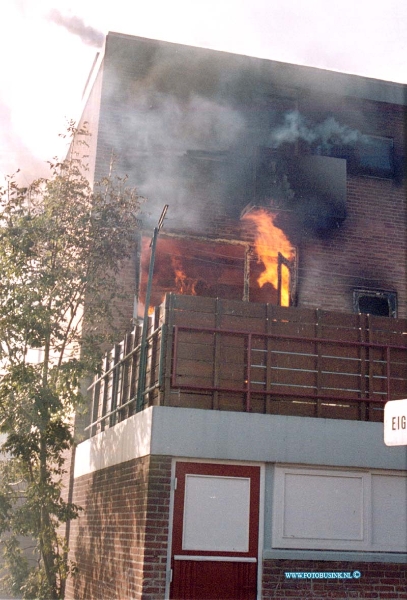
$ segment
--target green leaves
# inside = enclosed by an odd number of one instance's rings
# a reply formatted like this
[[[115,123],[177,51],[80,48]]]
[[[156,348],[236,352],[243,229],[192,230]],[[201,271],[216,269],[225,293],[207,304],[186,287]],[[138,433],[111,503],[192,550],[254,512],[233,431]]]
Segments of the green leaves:
[[[126,180],[113,174],[91,189],[85,175],[87,169],[83,159],[86,148],[87,133],[70,123],[67,135],[72,141],[68,160],[50,162],[51,178],[36,180],[29,188],[20,187],[11,177],[0,190],[0,392],[0,431],[8,436],[2,449],[8,460],[0,462],[0,535],[5,536],[5,557],[9,567],[8,583],[11,591],[27,598],[62,598],[65,577],[73,566],[68,564],[64,542],[56,535],[59,525],[78,515],[78,507],[62,499],[61,490],[66,454],[73,444],[73,416],[83,403],[80,387],[81,378],[95,370],[100,358],[102,343],[111,339],[115,317],[115,301],[124,293],[117,275],[123,261],[133,253],[140,199],[134,190],[126,187]],[[32,539],[37,559],[36,566],[27,561],[18,544],[19,534]]]

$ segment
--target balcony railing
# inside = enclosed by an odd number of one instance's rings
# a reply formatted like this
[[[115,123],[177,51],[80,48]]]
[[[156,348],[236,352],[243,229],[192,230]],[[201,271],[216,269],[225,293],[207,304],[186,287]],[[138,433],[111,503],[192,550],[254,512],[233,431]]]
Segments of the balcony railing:
[[[93,398],[91,424],[87,429],[93,435],[115,424],[147,406],[162,405],[208,409],[375,421],[382,421],[384,404],[387,400],[407,397],[407,321],[363,315],[337,313],[318,310],[279,307],[268,305],[170,294],[151,317],[146,345],[147,369],[145,381],[140,382],[138,377],[141,333],[139,326],[106,356],[102,373],[91,386]]]

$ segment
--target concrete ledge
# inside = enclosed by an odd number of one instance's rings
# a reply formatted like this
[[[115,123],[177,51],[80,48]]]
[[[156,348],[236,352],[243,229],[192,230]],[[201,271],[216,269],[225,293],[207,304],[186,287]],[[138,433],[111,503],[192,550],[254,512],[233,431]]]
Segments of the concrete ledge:
[[[151,449],[152,454],[197,458],[205,458],[262,462],[319,465],[402,470],[407,469],[407,447],[386,447],[384,443],[383,423],[376,423],[290,416],[256,414],[164,407],[154,407],[153,426]]]
[[[150,454],[153,409],[148,409],[130,417],[124,421],[79,444],[76,449],[74,474],[75,478],[121,463]]]
[[[187,458],[313,465],[390,470],[407,470],[407,446],[386,447],[383,440],[383,424],[364,422],[275,415],[253,414],[167,407],[150,407],[117,425],[78,445],[75,464],[75,477],[149,454]]]

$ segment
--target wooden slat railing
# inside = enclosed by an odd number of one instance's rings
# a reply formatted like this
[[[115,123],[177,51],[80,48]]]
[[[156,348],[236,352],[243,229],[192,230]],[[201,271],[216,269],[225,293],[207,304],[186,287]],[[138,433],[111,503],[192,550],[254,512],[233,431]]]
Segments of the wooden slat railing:
[[[376,421],[382,420],[386,400],[407,397],[407,321],[363,315],[337,313],[319,310],[277,307],[270,305],[168,294],[164,304],[156,309],[151,321],[147,339],[147,377],[142,384],[143,408],[154,404],[210,409]],[[91,436],[135,413],[136,408],[141,331],[138,327],[106,356],[103,371],[91,387],[93,392],[92,424],[88,428]]]

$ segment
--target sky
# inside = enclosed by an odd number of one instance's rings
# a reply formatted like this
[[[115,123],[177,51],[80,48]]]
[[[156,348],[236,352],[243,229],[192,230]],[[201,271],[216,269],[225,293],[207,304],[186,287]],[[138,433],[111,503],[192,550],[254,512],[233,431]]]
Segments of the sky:
[[[336,3],[319,0],[116,0],[109,2],[102,0],[3,0],[0,6],[0,185],[4,183],[3,175],[15,173],[20,168],[20,182],[26,185],[34,178],[49,175],[47,161],[58,155],[63,157],[66,143],[58,136],[65,131],[68,119],[78,120],[82,109],[82,93],[97,52],[101,49],[106,32],[112,31],[315,67],[403,83],[407,83],[407,0],[342,0]]]

